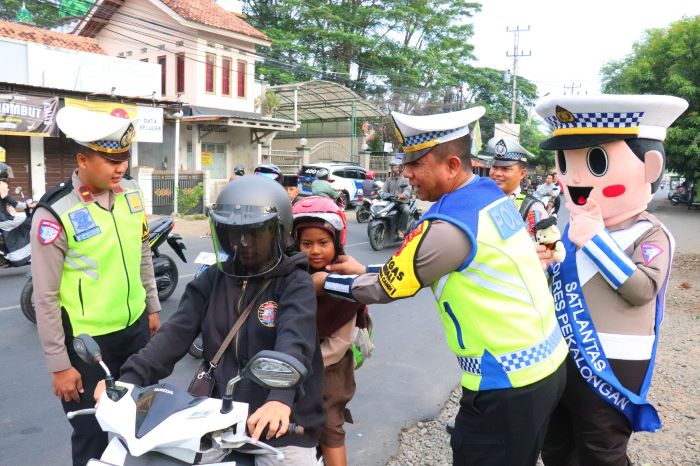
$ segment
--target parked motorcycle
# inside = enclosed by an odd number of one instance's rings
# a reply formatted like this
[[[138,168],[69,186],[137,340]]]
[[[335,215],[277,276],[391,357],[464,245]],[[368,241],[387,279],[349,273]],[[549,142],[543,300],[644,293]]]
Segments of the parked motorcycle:
[[[177,265],[170,256],[160,253],[159,248],[166,241],[183,262],[187,262],[184,252],[186,248],[180,235],[172,233],[174,226],[174,220],[169,216],[149,222],[149,245],[153,255],[153,265],[159,301],[163,301],[170,297],[177,287],[179,276]],[[36,317],[34,305],[31,270],[28,274],[29,279],[23,288],[20,299],[20,306],[23,314],[31,323],[36,323]]]
[[[370,212],[370,216],[367,231],[370,245],[374,250],[379,251],[389,244],[399,242],[397,223],[398,207],[399,201],[394,197],[387,194],[383,194],[380,199],[375,200],[371,203]],[[408,219],[408,225],[405,231],[410,231],[422,214],[415,199],[411,199],[408,204],[409,210]]]
[[[267,389],[299,389],[307,373],[303,364],[293,357],[283,353],[268,350],[257,353],[237,376],[228,381],[223,398],[195,397],[184,390],[167,383],[161,383],[145,387],[115,381],[101,356],[99,347],[92,337],[83,334],[74,339],[73,347],[84,362],[93,365],[100,365],[105,373],[106,390],[102,393],[97,407],[66,413],[69,419],[82,415],[94,415],[103,431],[111,435],[110,443],[100,459],[91,459],[87,465],[102,465],[149,464],[155,460],[160,465],[191,464],[223,464],[239,466],[254,465],[256,455],[275,455],[277,460],[284,461],[284,453],[260,440],[256,442],[245,432],[249,411],[248,404],[233,401],[234,386],[244,377]],[[287,435],[303,435],[303,427],[290,424]]]

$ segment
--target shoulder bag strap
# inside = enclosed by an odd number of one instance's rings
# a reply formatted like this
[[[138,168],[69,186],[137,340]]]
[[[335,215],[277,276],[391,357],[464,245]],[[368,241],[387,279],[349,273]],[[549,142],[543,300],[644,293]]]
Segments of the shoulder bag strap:
[[[222,343],[219,349],[210,362],[210,367],[215,368],[218,364],[225,351],[246,320],[255,304],[270,284],[272,280],[270,279],[266,279],[261,286],[261,288],[237,320]]]

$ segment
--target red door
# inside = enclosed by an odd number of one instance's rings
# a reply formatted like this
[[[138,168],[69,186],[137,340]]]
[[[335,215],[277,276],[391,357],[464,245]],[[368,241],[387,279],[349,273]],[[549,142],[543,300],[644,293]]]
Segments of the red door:
[[[77,169],[77,165],[74,154],[71,155],[70,144],[62,134],[60,138],[56,138],[50,137],[44,138],[44,153],[45,175],[46,191],[50,190],[62,182],[70,178],[74,170]]]

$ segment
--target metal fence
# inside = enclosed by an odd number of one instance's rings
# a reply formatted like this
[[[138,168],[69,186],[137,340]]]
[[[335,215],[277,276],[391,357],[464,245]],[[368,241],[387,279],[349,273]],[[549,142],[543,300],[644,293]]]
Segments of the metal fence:
[[[310,161],[314,163],[336,161],[358,163],[359,159],[357,155],[353,156],[347,148],[341,144],[335,141],[322,141],[310,149]]]
[[[168,215],[172,213],[174,209],[174,173],[170,171],[155,170],[152,175],[153,210],[153,214],[158,215]],[[181,190],[195,189],[198,183],[204,183],[204,173],[196,171],[184,171],[179,173],[178,185]],[[182,214],[188,214],[203,213],[203,195],[196,206],[192,208],[187,212],[179,212]]]
[[[271,162],[279,167],[284,174],[297,174],[301,168],[302,162],[302,158],[296,151],[282,150],[272,150],[270,157]]]

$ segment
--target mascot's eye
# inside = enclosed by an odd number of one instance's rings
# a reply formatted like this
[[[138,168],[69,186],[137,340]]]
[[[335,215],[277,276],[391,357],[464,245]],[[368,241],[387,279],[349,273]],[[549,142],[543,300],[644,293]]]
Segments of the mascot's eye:
[[[565,175],[567,170],[566,161],[566,159],[563,150],[558,150],[557,153],[557,161],[560,172],[563,175]]]
[[[601,147],[596,146],[588,150],[587,157],[588,168],[593,175],[598,177],[603,176],[607,172],[608,168],[608,156],[605,150]]]

